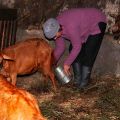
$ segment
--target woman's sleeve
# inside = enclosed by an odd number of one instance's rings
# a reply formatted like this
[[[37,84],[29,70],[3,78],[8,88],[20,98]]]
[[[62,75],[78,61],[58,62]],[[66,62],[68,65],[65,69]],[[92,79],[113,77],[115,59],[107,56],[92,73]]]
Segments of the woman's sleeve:
[[[72,33],[70,39],[72,40],[70,40],[72,45],[72,49],[70,53],[66,59],[65,59],[64,63],[65,65],[69,65],[70,66],[74,61],[80,52],[81,51],[82,43],[83,40],[82,37],[80,37],[79,31],[74,30]]]
[[[65,43],[64,38],[61,37],[59,38],[56,40],[55,39],[55,43],[54,56],[56,61],[58,62],[58,61],[63,54],[65,50]]]

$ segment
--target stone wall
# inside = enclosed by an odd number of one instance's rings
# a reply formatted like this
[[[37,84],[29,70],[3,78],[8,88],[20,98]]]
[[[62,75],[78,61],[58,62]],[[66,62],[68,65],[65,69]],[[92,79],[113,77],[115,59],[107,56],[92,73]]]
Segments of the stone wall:
[[[19,27],[27,28],[30,25],[35,25],[39,27],[41,27],[41,25],[47,18],[52,17],[56,17],[60,12],[66,10],[64,9],[69,9],[74,7],[93,7],[101,9],[106,15],[108,19],[108,28],[114,23],[115,19],[115,18],[119,13],[120,15],[120,0],[91,0],[93,1],[87,0],[0,0],[0,8],[17,8],[18,10],[18,21]]]
[[[110,35],[108,35],[106,34],[103,40],[100,50],[95,63],[93,71],[94,75],[102,76],[109,75],[114,75],[118,78],[120,78],[120,45],[115,41],[114,41],[112,36]]]

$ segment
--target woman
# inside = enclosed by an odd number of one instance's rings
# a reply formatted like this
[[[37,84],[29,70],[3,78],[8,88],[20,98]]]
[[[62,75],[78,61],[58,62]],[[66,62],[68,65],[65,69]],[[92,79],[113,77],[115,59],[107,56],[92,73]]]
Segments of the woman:
[[[54,39],[56,45],[54,51],[54,55],[56,59],[56,61],[58,61],[64,52],[65,48],[65,41],[63,40],[67,40],[71,43],[70,44],[69,50],[70,52],[69,54],[65,60],[63,65],[64,71],[68,74],[70,74],[70,67],[72,64],[74,74],[75,82],[75,83],[79,88],[83,88],[88,85],[88,84],[90,80],[90,76],[92,69],[94,63],[100,47],[103,37],[105,33],[106,25],[106,17],[100,10],[93,8],[77,8],[75,9],[67,10],[63,12],[55,19],[56,18],[51,18],[46,21],[43,25],[43,31],[46,37],[51,40],[52,39]]]

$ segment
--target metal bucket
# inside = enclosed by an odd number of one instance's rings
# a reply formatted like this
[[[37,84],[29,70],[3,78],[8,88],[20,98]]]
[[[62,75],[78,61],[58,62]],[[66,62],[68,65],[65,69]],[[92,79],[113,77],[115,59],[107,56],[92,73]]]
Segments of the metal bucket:
[[[66,74],[61,66],[57,66],[59,67],[56,67],[55,72],[55,74],[60,83],[65,84],[69,83],[71,81],[71,77],[67,75]]]

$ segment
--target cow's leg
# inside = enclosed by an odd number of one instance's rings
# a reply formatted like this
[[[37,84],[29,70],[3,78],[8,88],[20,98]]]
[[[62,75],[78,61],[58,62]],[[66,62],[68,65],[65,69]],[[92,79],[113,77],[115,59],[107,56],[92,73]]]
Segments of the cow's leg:
[[[12,84],[13,85],[15,86],[16,85],[17,75],[16,73],[13,73],[9,76],[11,76]]]
[[[44,75],[49,77],[52,82],[55,92],[56,90],[56,85],[55,80],[56,82],[55,77],[55,76],[52,70],[50,65],[48,64],[46,68],[46,65],[43,67]]]
[[[48,74],[48,75],[52,81],[53,86],[55,91],[56,91],[56,88],[55,77],[54,73],[50,71]]]

